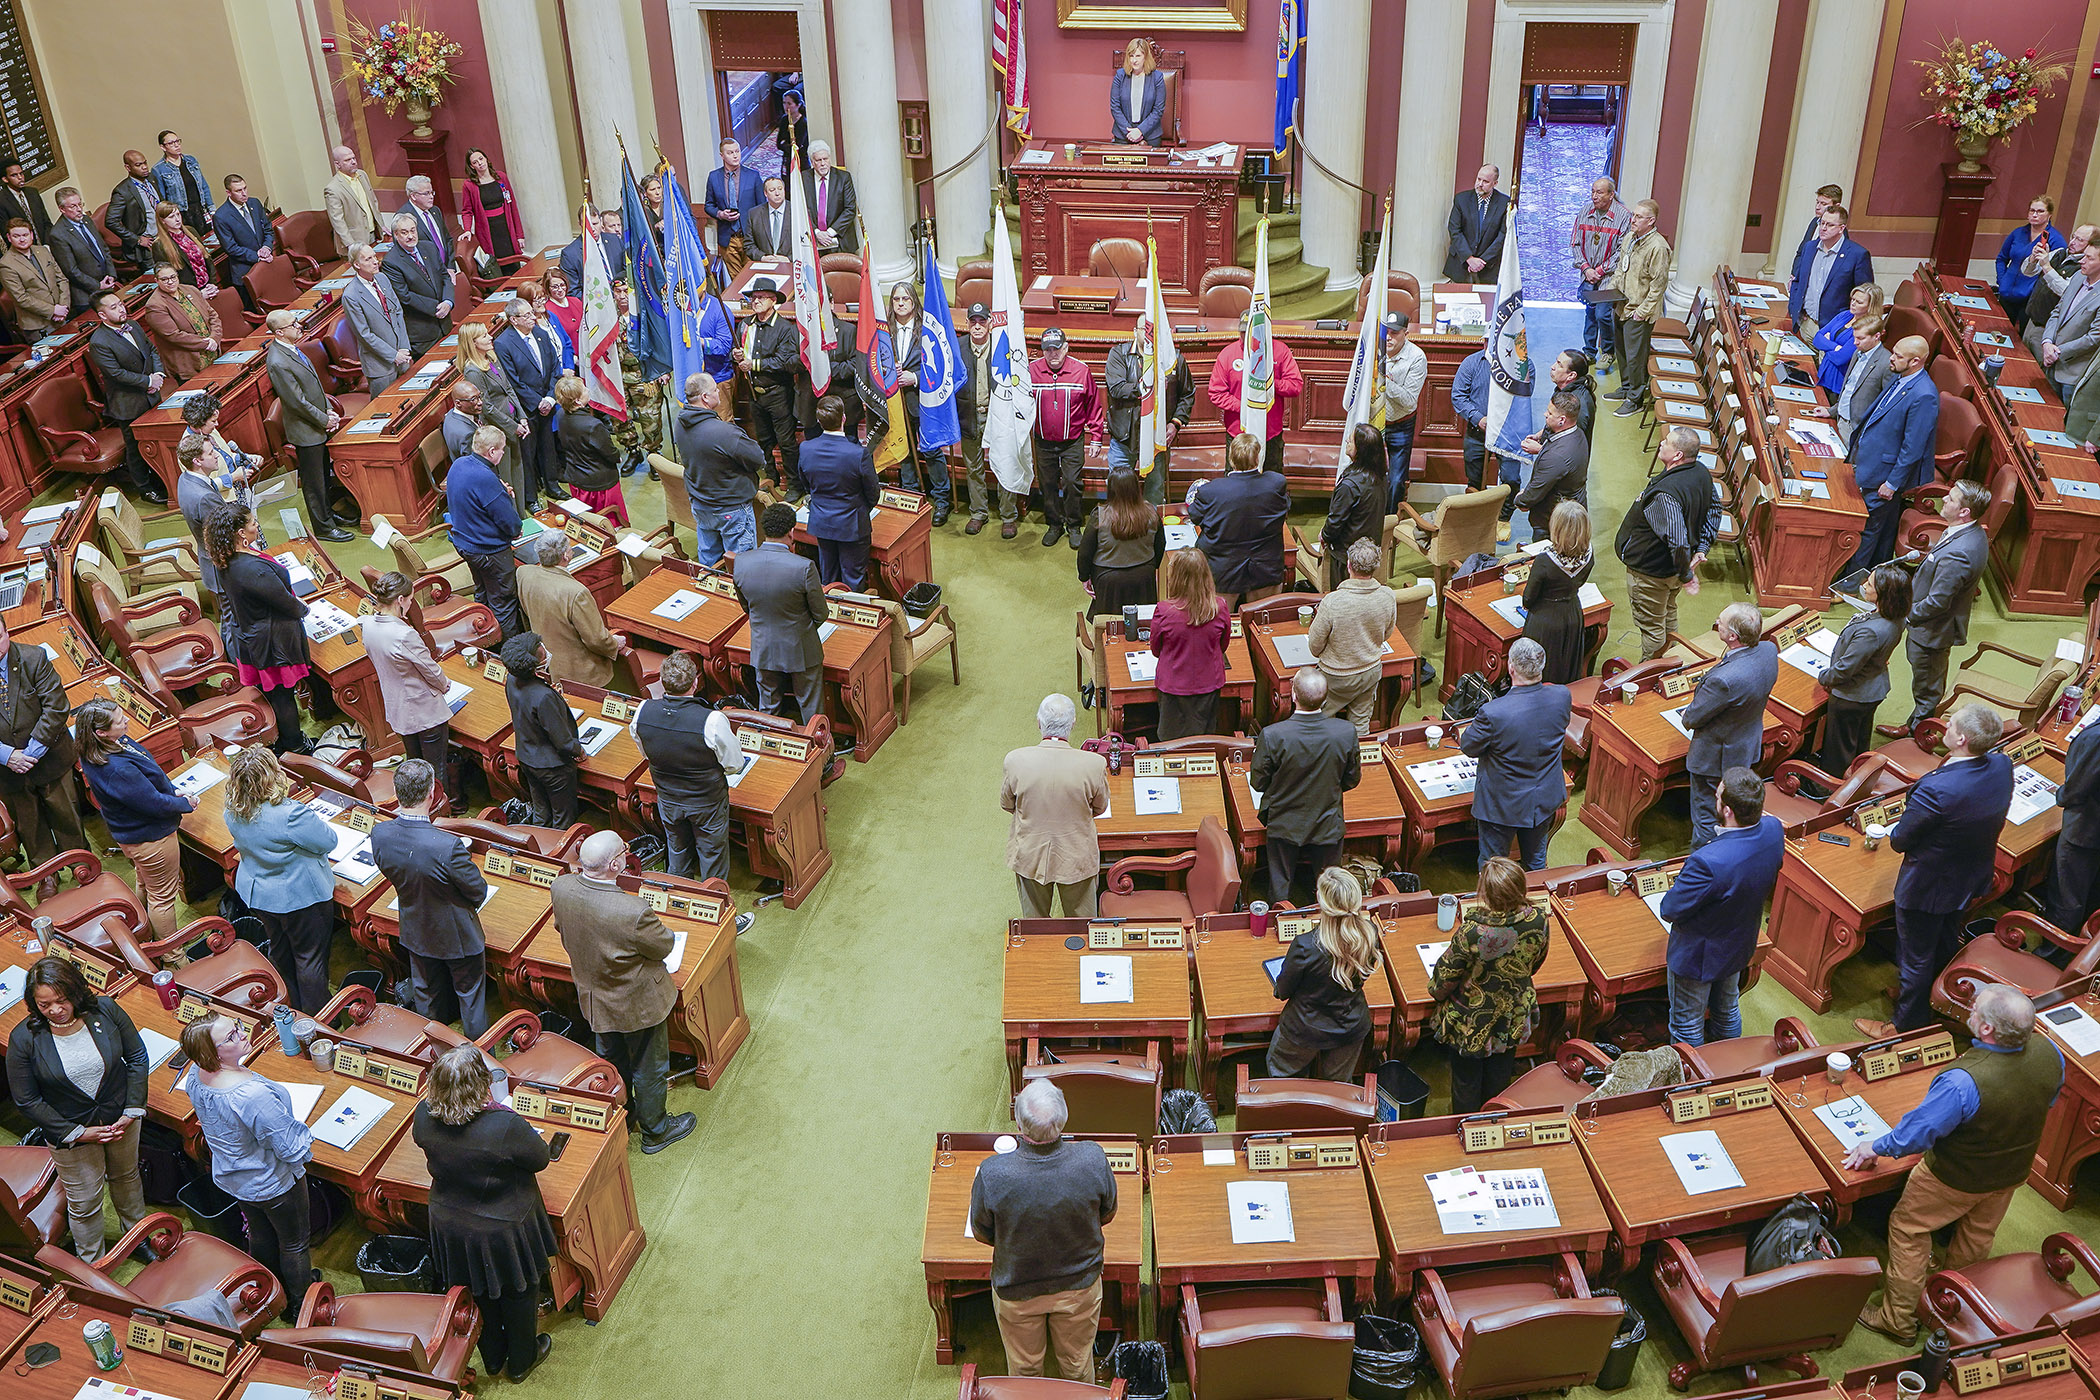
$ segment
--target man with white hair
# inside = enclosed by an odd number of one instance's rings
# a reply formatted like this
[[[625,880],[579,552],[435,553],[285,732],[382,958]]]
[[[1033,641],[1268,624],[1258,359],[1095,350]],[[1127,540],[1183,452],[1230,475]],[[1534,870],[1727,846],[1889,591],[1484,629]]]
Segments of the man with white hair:
[[[380,240],[380,207],[369,176],[361,169],[358,156],[350,147],[339,145],[331,149],[332,176],[324,187],[324,205],[338,247],[344,250],[346,257],[357,245],[376,245]]]
[[[1053,894],[1067,917],[1094,917],[1101,855],[1095,819],[1108,813],[1110,796],[1105,758],[1068,743],[1077,712],[1072,699],[1062,694],[1051,694],[1038,707],[1039,744],[1010,751],[1004,760],[1001,806],[1012,815],[1007,860],[1017,879],[1022,918],[1052,918]]]
[[[1064,1095],[1051,1079],[1031,1079],[1015,1099],[1014,1116],[1021,1141],[1010,1151],[995,1153],[979,1164],[972,1186],[969,1217],[971,1235],[991,1245],[993,1303],[1010,1374],[1019,1377],[1043,1377],[1046,1351],[1054,1344],[1063,1379],[1090,1384],[1094,1378],[1093,1350],[1101,1304],[1101,1273],[1105,1252],[1103,1227],[1116,1215],[1117,1185],[1099,1143],[1063,1138],[1068,1112]]]
[[[438,207],[436,190],[428,176],[412,175],[406,182],[405,188],[409,202],[396,216],[408,216],[415,221],[424,256],[440,269],[442,277],[450,279],[454,265],[454,244],[458,234],[443,209]]]
[[[613,684],[620,655],[628,638],[607,628],[602,607],[585,584],[567,569],[570,543],[562,532],[548,529],[534,538],[528,550],[533,561],[517,568],[514,587],[529,629],[538,632],[551,657],[549,673],[555,680],[605,688]]]
[[[811,211],[814,237],[822,251],[858,252],[857,197],[851,174],[834,167],[832,147],[819,138],[808,146],[808,167],[803,173],[804,196]]]
[[[616,832],[597,831],[585,839],[579,851],[580,872],[557,876],[550,890],[554,923],[571,961],[580,1012],[592,1031],[595,1052],[616,1066],[628,1090],[628,1108],[644,1153],[653,1154],[693,1132],[695,1114],[666,1115],[669,1062],[668,1024],[678,993],[664,962],[674,950],[674,938],[647,901],[617,883],[629,864],[627,843]]]
[[[1691,700],[1679,716],[1692,737],[1685,764],[1691,782],[1692,850],[1702,848],[1718,834],[1717,789],[1724,771],[1736,767],[1755,768],[1762,751],[1764,706],[1778,677],[1777,646],[1761,639],[1763,616],[1754,604],[1740,601],[1722,609],[1715,626],[1725,648],[1721,659],[1700,675]]]
[[[381,269],[380,250],[374,245],[358,243],[350,252],[352,274],[341,293],[344,313],[349,320],[370,394],[376,397],[398,379],[414,357],[401,298]]]
[[[1943,1268],[1964,1269],[1990,1256],[1998,1227],[2016,1190],[2027,1179],[2049,1110],[2063,1085],[2063,1056],[2049,1040],[2032,1035],[2036,1011],[2029,998],[2014,987],[1987,982],[1976,991],[1967,1019],[1972,1047],[1934,1077],[1923,1099],[1886,1134],[1850,1149],[1844,1163],[1850,1171],[1873,1171],[1879,1158],[1926,1154],[1912,1170],[1888,1223],[1888,1256],[1883,1300],[1861,1312],[1861,1324],[1908,1345],[1914,1340],[1917,1307],[1931,1262],[1934,1232],[1954,1226]]]
[[[1508,856],[1514,842],[1522,864],[1527,870],[1545,869],[1554,816],[1567,799],[1562,752],[1572,701],[1567,686],[1544,682],[1545,650],[1531,638],[1518,638],[1507,654],[1511,689],[1484,705],[1462,732],[1459,748],[1478,762],[1472,810],[1478,835],[1478,866],[1483,869],[1491,857]]]
[[[1384,650],[1396,623],[1397,605],[1393,590],[1375,576],[1381,554],[1379,542],[1361,538],[1350,545],[1345,556],[1349,576],[1320,600],[1308,632],[1308,647],[1328,685],[1323,713],[1347,718],[1361,738],[1369,733],[1383,676]]]

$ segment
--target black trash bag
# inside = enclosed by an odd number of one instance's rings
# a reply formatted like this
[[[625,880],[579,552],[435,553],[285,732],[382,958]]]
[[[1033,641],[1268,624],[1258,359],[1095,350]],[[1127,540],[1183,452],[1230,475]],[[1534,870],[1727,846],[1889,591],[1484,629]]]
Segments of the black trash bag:
[[[1419,875],[1414,872],[1395,868],[1385,873],[1384,878],[1393,884],[1397,892],[1402,894],[1419,893],[1423,887]]]
[[[1166,1092],[1162,1099],[1159,1126],[1160,1134],[1189,1134],[1214,1133],[1218,1131],[1216,1119],[1201,1095],[1185,1088]]]
[[[366,1292],[439,1292],[431,1277],[431,1261],[428,1243],[421,1237],[377,1234],[359,1248],[355,1263]]]
[[[163,1207],[180,1204],[179,1192],[196,1174],[193,1160],[183,1150],[181,1135],[157,1123],[146,1121],[140,1126],[139,1165],[143,1197],[150,1204]]]
[[[1410,1323],[1365,1312],[1357,1318],[1349,1393],[1353,1400],[1403,1400],[1418,1379],[1422,1354],[1420,1335]]]
[[[1168,1359],[1164,1346],[1156,1341],[1127,1341],[1116,1344],[1109,1357],[1111,1378],[1125,1381],[1127,1400],[1165,1400],[1169,1393]]]
[[[1645,1320],[1633,1305],[1621,1298],[1624,1311],[1615,1336],[1609,1347],[1606,1361],[1595,1383],[1598,1389],[1619,1390],[1630,1384],[1647,1332]],[[1616,1290],[1609,1288],[1592,1288],[1592,1297],[1620,1297]]]
[[[1798,1193],[1765,1222],[1751,1242],[1746,1255],[1746,1274],[1752,1275],[1798,1263],[1838,1257],[1842,1252],[1821,1209],[1804,1193]]]
[[[635,836],[628,844],[628,848],[637,868],[654,870],[667,868],[667,845],[662,837],[644,834]]]
[[[532,825],[530,804],[522,799],[512,798],[505,801],[502,805],[502,819],[504,824],[515,827]]]
[[[1454,686],[1452,695],[1445,703],[1442,714],[1443,720],[1448,723],[1470,719],[1491,700],[1507,692],[1510,683],[1506,675],[1491,683],[1478,672],[1467,672],[1459,677]]]

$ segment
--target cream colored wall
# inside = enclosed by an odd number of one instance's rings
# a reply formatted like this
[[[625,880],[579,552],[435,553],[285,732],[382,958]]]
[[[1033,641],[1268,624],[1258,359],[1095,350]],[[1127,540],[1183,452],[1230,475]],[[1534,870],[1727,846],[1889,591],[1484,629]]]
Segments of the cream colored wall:
[[[251,165],[206,169],[215,182],[233,167],[249,178],[250,190],[288,212],[318,207],[321,187],[330,173],[326,153],[330,143],[323,128],[320,103],[307,38],[297,7],[286,0],[220,0],[230,24],[246,108],[255,116],[250,133],[258,151]]]

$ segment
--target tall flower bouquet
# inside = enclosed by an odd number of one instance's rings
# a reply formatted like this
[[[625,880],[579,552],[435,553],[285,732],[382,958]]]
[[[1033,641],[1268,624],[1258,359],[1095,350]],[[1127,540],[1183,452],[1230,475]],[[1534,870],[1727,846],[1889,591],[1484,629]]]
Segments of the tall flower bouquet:
[[[341,41],[345,83],[360,100],[379,102],[389,115],[404,106],[418,136],[431,135],[427,125],[432,109],[441,103],[443,86],[458,81],[450,65],[464,53],[461,44],[440,32],[426,27],[412,11],[404,17],[373,28],[358,20],[350,20]]]
[[[1963,159],[1959,168],[1965,172],[1977,171],[1991,141],[2010,132],[2034,116],[2041,98],[2068,76],[2068,66],[2059,55],[2043,55],[2033,47],[2016,56],[1987,41],[1965,44],[1957,38],[1942,40],[1939,53],[1932,59],[1915,61],[1927,73],[1923,93],[1935,106],[1931,120],[1950,129]]]

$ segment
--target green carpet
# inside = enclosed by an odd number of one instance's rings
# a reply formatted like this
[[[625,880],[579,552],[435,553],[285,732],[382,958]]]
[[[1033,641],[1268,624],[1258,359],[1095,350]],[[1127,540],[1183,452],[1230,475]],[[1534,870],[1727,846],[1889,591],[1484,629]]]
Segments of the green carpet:
[[[1014,541],[961,535],[962,511],[939,534],[934,563],[963,640],[963,688],[950,685],[945,662],[926,668],[915,687],[912,722],[825,792],[834,867],[799,911],[769,904],[738,946],[752,1033],[713,1092],[674,1086],[671,1108],[700,1115],[696,1135],[658,1156],[632,1158],[648,1245],[607,1320],[593,1328],[571,1314],[550,1321],[555,1347],[531,1388],[584,1400],[651,1394],[937,1397],[955,1394],[957,1369],[936,1365],[919,1255],[931,1146],[936,1132],[998,1130],[1009,1123],[999,1011],[1003,925],[1016,909],[995,788],[1003,752],[1034,741],[1034,706],[1048,691],[1074,692],[1072,617],[1082,598],[1068,547],[1041,548],[1039,527]],[[1601,416],[1590,490],[1601,557],[1595,581],[1620,604],[1605,655],[1637,652],[1620,569],[1608,543],[1647,466],[1634,421]],[[1881,1013],[1892,966],[1870,953],[1841,968],[1832,1013],[1808,1018],[1825,1039],[1851,1038],[1851,1016]],[[1632,1395],[1657,1400],[1669,1393],[1664,1370],[1689,1354],[1642,1281],[1629,1294],[1652,1323]],[[1700,595],[1686,599],[1681,631],[1704,630],[1722,605],[1746,595],[1734,554],[1716,553]],[[1976,636],[2046,655],[2065,624],[2002,619],[1987,597],[1978,603]],[[2030,1250],[2065,1219],[2023,1189],[1999,1236],[1999,1251]],[[988,1303],[981,1295],[958,1312],[959,1359],[1004,1369]],[[1768,977],[1745,998],[1750,1030],[1805,1009]],[[1683,851],[1688,830],[1681,796],[1652,814],[1645,833],[1658,851]],[[1824,1363],[1828,1373],[1892,1357],[1896,1347],[1863,1330]],[[1471,848],[1462,848],[1422,870],[1431,888],[1470,888]],[[332,1278],[356,1286],[349,1269],[362,1229],[342,1227],[320,1252]],[[659,488],[640,477],[625,484],[640,529],[664,518]],[[1887,1197],[1845,1232],[1848,1250],[1879,1250]],[[1579,862],[1595,838],[1572,819],[1553,842],[1554,863]],[[1447,1103],[1440,1055],[1425,1048],[1413,1060],[1432,1085],[1431,1110]],[[348,569],[381,558],[363,538],[331,552]],[[2089,1204],[2071,1212],[2071,1226],[2091,1238],[2100,1222]],[[1736,1371],[1697,1383],[1706,1392],[1742,1384]],[[747,893],[753,882],[739,857],[733,884]],[[1897,697],[1907,695],[1908,677],[1897,657]]]

